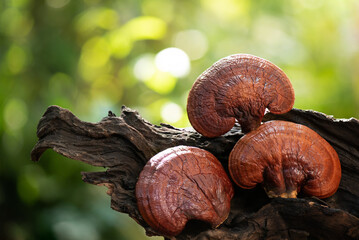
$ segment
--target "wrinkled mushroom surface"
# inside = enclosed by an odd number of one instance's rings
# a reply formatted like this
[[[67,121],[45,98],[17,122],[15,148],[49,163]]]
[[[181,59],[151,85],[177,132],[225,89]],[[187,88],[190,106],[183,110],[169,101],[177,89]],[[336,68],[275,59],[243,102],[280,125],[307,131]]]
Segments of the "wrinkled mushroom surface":
[[[187,104],[187,110],[189,119],[194,129],[206,137],[214,137],[219,136],[229,131],[233,127],[236,118],[241,126],[243,132],[248,132],[257,128],[260,124],[266,108],[271,112],[277,114],[281,114],[289,111],[293,107],[294,101],[294,91],[288,78],[284,72],[278,67],[272,63],[264,59],[248,54],[236,54],[223,58],[218,61],[199,76],[190,91]]]
[[[237,142],[230,154],[229,161],[229,170],[232,177],[236,184],[243,188],[249,189],[254,187],[261,182],[269,197],[284,197],[291,198],[296,197],[298,192],[301,191],[306,195],[315,196],[319,198],[325,198],[334,194],[339,186],[341,175],[341,165],[337,154],[330,144],[321,137],[315,132],[306,126],[284,121],[271,121],[263,124],[256,130],[247,134]]]
[[[195,147],[181,146],[177,146],[163,151],[157,154],[149,160],[140,174],[136,187],[136,195],[138,207],[141,214],[147,223],[155,230],[167,236],[174,236],[180,233],[184,228],[188,220],[192,219],[201,220],[207,222],[214,228],[221,224],[228,216],[230,209],[230,201],[233,196],[233,189],[230,181],[220,162],[209,152]]]

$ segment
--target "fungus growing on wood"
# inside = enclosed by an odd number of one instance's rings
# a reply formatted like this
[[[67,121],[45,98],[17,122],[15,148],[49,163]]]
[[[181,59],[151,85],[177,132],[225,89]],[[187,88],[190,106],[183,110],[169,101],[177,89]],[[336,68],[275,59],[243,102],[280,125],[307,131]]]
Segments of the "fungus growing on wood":
[[[298,192],[302,191],[305,195],[314,196],[321,198],[326,198],[334,194],[339,186],[341,175],[341,166],[337,153],[328,142],[315,132],[306,126],[284,121],[271,121],[263,124],[257,129],[249,133],[239,140],[231,152],[229,158],[229,170],[233,180],[239,186],[246,189],[254,188],[257,184],[261,183],[269,197],[295,198]]]
[[[234,194],[231,182],[218,159],[207,151],[195,147],[181,146],[171,148],[167,149],[157,154],[149,160],[140,174],[136,187],[136,195],[138,208],[142,216],[151,227],[158,232],[166,236],[174,236],[179,234],[184,228],[188,220],[195,219],[207,222],[214,228],[220,225],[228,216],[230,209],[230,201]]]
[[[294,102],[294,91],[288,78],[284,72],[278,67],[272,63],[264,59],[248,54],[236,54],[223,58],[218,61],[199,76],[190,91],[188,98],[187,107],[188,117],[191,124],[196,131],[207,137],[217,137],[229,131],[235,125],[235,118],[240,123],[243,132],[249,132],[259,127],[266,108],[271,112],[275,114],[281,114],[287,112],[292,109]]]

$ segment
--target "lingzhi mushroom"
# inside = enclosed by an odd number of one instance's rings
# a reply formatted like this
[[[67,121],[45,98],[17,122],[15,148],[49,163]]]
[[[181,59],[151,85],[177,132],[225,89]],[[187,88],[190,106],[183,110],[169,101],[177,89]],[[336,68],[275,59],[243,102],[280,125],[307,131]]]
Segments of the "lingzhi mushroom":
[[[258,184],[262,184],[266,192],[269,197],[295,198],[300,191],[305,195],[314,196],[321,198],[326,198],[334,194],[338,189],[341,177],[341,165],[337,154],[331,145],[315,132],[306,126],[284,121],[271,121],[263,124],[257,129],[247,134],[238,141],[230,154],[229,161],[229,168],[230,174],[235,183],[242,188],[248,189],[253,188]]]
[[[288,78],[280,68],[266,60],[249,54],[235,54],[220,60],[199,76],[189,93],[187,107],[188,117],[194,129],[206,137],[217,137],[229,131],[237,120],[246,135],[239,140],[230,153],[228,169],[233,180],[238,186],[247,189],[252,188],[261,183],[269,197],[295,198],[299,192],[320,198],[325,198],[334,194],[339,186],[341,175],[341,168],[338,155],[328,142],[306,126],[284,121],[271,121],[260,125],[266,109],[275,114],[281,114],[291,110],[294,103],[294,91]],[[230,209],[230,202],[234,193],[232,185],[220,162],[209,152],[195,147],[179,146],[162,151],[149,160],[140,174],[136,187],[137,205],[144,220],[156,231],[165,236],[176,236],[183,230],[187,222],[192,219],[206,221],[213,227],[219,226],[228,216]]]
[[[149,160],[140,174],[136,187],[136,195],[138,208],[143,218],[154,230],[166,236],[174,236],[179,234],[184,228],[188,220],[192,219],[201,220],[207,222],[214,228],[220,225],[228,216],[230,209],[230,201],[234,194],[232,184],[222,166],[215,156],[207,151],[195,147],[183,146],[172,147],[157,154]]]
[[[199,76],[193,86],[189,93],[187,104],[187,111],[189,120],[194,129],[206,137],[217,137],[229,131],[234,126],[236,118],[241,126],[242,131],[246,133],[255,129],[259,126],[264,115],[266,108],[271,112],[275,114],[281,114],[289,111],[293,106],[295,97],[293,88],[286,74],[278,67],[272,63],[262,58],[247,54],[235,54],[219,60]]]

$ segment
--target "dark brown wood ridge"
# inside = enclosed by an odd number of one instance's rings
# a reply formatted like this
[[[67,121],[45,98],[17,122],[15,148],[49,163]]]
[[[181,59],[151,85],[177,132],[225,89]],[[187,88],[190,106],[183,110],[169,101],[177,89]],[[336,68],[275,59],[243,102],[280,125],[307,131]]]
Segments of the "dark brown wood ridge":
[[[206,138],[190,129],[178,129],[166,124],[154,125],[141,118],[137,112],[126,107],[122,108],[121,116],[117,117],[111,112],[98,123],[92,123],[81,121],[68,110],[57,106],[50,106],[41,119],[38,126],[37,135],[39,139],[31,154],[32,161],[38,161],[44,151],[50,148],[63,156],[95,166],[105,167],[107,171],[99,172],[82,172],[82,178],[84,182],[108,187],[108,193],[111,197],[111,207],[117,211],[126,213],[144,227],[148,235],[158,235],[144,221],[137,208],[135,196],[135,185],[140,172],[148,160],[157,153],[167,148],[179,145],[195,146],[209,151],[220,160],[227,172],[227,163],[229,154],[237,140],[243,136],[240,127],[236,125],[232,130],[223,136],[215,138]],[[232,201],[230,214],[227,220],[217,229],[212,229],[204,223],[194,221],[190,221],[183,232],[174,239],[322,239],[359,239],[359,121],[354,118],[339,120],[318,112],[294,109],[283,115],[266,114],[264,120],[285,120],[305,125],[314,130],[323,137],[334,147],[338,154],[342,165],[342,177],[339,189],[332,197],[322,200],[301,196],[296,199],[269,199],[260,187],[250,190],[245,190],[235,187],[235,195]]]

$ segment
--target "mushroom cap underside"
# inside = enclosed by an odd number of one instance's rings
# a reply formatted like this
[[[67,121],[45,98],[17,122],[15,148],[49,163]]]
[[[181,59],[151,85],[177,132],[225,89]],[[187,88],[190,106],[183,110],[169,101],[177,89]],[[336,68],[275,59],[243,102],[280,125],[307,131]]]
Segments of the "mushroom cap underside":
[[[229,161],[229,170],[233,180],[238,185],[243,188],[254,188],[258,183],[262,183],[268,195],[276,197],[281,196],[293,197],[300,191],[307,195],[317,196],[319,198],[325,198],[330,196],[335,193],[339,186],[341,175],[341,168],[339,159],[337,153],[329,143],[314,131],[303,125],[282,121],[271,121],[263,124],[256,130],[247,134],[238,141],[230,154]]]

